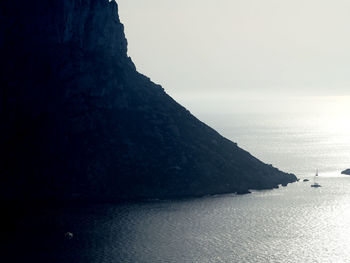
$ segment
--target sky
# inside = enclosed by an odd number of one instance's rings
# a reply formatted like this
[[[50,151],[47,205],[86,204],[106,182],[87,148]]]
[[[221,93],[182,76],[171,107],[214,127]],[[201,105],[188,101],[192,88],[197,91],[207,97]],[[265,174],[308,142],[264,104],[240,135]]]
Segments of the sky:
[[[350,1],[340,0],[263,0],[118,0],[120,18],[125,27],[125,31],[128,42],[128,53],[136,65],[138,71],[150,77],[152,81],[162,85],[166,92],[190,109],[198,111],[205,109],[228,110],[233,104],[235,109],[247,110],[254,105],[258,108],[275,110],[282,107],[297,109],[301,104],[308,108],[311,104],[304,99],[309,98],[312,102],[313,107],[322,107],[325,98],[330,98],[336,106],[339,101],[346,106],[350,99],[344,100],[345,96],[350,95]]]

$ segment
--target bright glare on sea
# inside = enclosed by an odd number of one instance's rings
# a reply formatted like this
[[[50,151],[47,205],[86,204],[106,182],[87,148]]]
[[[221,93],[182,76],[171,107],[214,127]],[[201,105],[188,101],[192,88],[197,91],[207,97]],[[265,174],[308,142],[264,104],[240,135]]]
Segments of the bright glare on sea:
[[[350,168],[350,97],[309,97],[305,98],[278,99],[244,100],[235,101],[230,98],[222,103],[220,108],[213,107],[206,110],[192,101],[192,108],[199,117],[226,137],[238,143],[238,145],[263,161],[279,168],[284,171],[294,173],[299,177],[312,176],[318,168],[321,175],[336,176],[343,170]],[[214,105],[221,105],[217,101]]]

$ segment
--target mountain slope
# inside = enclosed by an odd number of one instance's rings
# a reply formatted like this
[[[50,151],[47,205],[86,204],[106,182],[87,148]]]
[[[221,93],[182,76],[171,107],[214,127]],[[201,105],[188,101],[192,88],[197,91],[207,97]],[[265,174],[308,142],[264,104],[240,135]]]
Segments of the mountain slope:
[[[187,110],[166,94],[161,86],[153,83],[145,76],[137,72],[133,63],[127,55],[127,43],[122,25],[119,20],[117,3],[106,0],[54,0],[48,1],[2,0],[0,4],[0,41],[1,63],[0,84],[1,148],[0,175],[2,195],[8,198],[83,198],[94,199],[167,198],[244,191],[249,188],[256,189],[274,188],[281,183],[285,184],[297,180],[294,175],[284,173],[260,161],[197,119]]]

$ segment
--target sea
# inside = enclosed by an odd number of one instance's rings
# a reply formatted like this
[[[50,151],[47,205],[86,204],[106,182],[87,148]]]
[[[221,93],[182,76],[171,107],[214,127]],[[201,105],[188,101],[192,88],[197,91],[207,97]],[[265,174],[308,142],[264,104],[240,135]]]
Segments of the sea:
[[[348,116],[346,111],[325,111],[321,114],[306,112],[286,112],[275,110],[270,112],[258,111],[248,112],[198,112],[199,118],[242,147],[263,161],[273,165],[284,171],[294,173],[300,180],[287,186],[272,190],[254,191],[247,195],[239,195],[231,194],[179,200],[148,200],[141,202],[98,204],[46,208],[30,215],[21,225],[34,225],[33,229],[45,227],[38,238],[36,233],[26,237],[25,249],[16,254],[23,256],[22,262],[62,262],[135,263],[220,263],[243,262],[250,263],[279,262],[291,263],[326,262],[350,262],[350,176],[342,175],[341,171],[350,167],[350,126],[347,120]],[[310,187],[314,180],[323,187],[317,188]],[[73,238],[67,238],[66,232],[72,232]],[[317,169],[320,176],[314,177]],[[22,235],[19,227],[16,234]],[[28,261],[30,256],[36,261]]]
[[[323,187],[317,188],[310,187],[312,181],[306,182],[301,181],[273,190],[255,191],[247,195],[237,195],[231,194],[181,200],[151,200],[143,202],[116,204],[99,204],[48,209],[35,213],[25,219],[17,230],[20,238],[25,238],[21,245],[17,245],[8,262],[57,262],[68,263],[72,262],[121,263],[221,263],[244,262],[250,263],[279,262],[291,263],[332,262],[350,262],[350,178],[346,176],[319,176],[316,181]],[[39,235],[36,230],[32,232],[30,237],[26,237],[27,233],[21,230],[25,224],[34,225],[33,229],[45,229]],[[67,238],[66,232],[72,232],[73,238]]]
[[[284,115],[286,114],[241,114],[233,115],[227,116],[207,116],[211,123],[226,137],[236,142],[242,148],[246,150],[264,162],[275,166],[284,171],[296,174],[298,177],[313,176],[318,169],[320,175],[329,176],[337,176],[344,170],[350,167],[350,132],[349,128],[350,122],[346,119],[338,119],[326,116],[304,116],[296,114]]]
[[[210,126],[214,128],[222,135],[235,142],[241,147],[264,162],[275,166],[284,171],[296,174],[298,177],[313,176],[318,169],[320,175],[329,176],[338,176],[344,170],[350,167],[350,96],[294,97],[284,99],[277,97],[269,99],[261,95],[261,99],[253,99],[249,98],[235,99],[226,94],[226,100],[219,98],[204,97],[202,102],[199,100],[181,99],[182,102],[190,107],[196,116]]]

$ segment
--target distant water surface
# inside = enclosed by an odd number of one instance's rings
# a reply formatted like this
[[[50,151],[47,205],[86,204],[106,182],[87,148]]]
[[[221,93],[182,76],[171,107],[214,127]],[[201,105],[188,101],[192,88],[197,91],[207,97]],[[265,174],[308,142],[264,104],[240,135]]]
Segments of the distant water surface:
[[[299,177],[312,176],[318,168],[321,174],[337,176],[343,170],[350,167],[350,124],[349,120],[350,110],[350,97],[324,97],[315,101],[310,99],[281,101],[265,101],[257,106],[252,101],[229,102],[234,105],[247,103],[243,111],[238,109],[228,109],[227,103],[224,109],[218,110],[214,108],[207,110],[195,105],[193,107],[195,114],[202,120],[217,130],[224,136],[238,143],[238,145],[263,161],[271,164],[285,171],[294,173]]]

